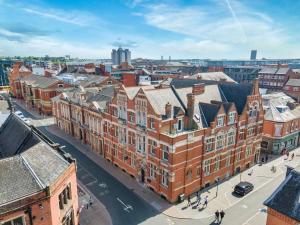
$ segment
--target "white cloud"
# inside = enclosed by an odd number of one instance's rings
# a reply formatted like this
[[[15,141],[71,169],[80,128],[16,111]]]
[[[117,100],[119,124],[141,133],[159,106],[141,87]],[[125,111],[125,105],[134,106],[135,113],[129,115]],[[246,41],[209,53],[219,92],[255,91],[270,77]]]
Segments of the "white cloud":
[[[278,49],[289,48],[291,38],[288,34],[285,29],[281,27],[279,23],[275,23],[270,16],[247,6],[236,0],[212,0],[210,4],[203,5],[199,4],[197,5],[179,6],[175,4],[145,4],[145,13],[141,14],[136,13],[135,16],[141,16],[145,19],[146,23],[157,28],[169,31],[183,35],[184,39],[188,38],[199,41],[194,42],[196,49],[198,44],[203,43],[199,46],[204,46],[204,44],[219,46],[220,48],[209,47],[215,51],[214,55],[218,55],[219,52],[223,52],[226,48],[240,53],[243,50],[248,53],[250,49],[256,49],[267,54],[278,53]],[[191,41],[181,40],[180,42],[186,45],[189,45],[191,49],[185,48],[187,52],[193,52],[193,46]],[[230,50],[226,55],[233,55]],[[182,46],[177,47],[182,49]],[[285,57],[289,57],[287,54]]]
[[[109,58],[110,50],[110,46],[101,46],[103,47],[89,45],[80,43],[76,43],[66,42],[58,39],[47,37],[38,37],[36,36],[25,41],[27,42],[22,42],[5,39],[0,39],[3,47],[0,50],[0,55],[4,55],[13,56],[18,55],[25,56],[32,55],[43,56],[47,54],[53,56],[61,56],[69,54],[73,57],[92,58],[102,58],[104,57]]]
[[[46,10],[41,8],[35,8],[23,7],[22,10],[28,13],[36,15],[47,18],[53,19],[58,21],[75,25],[80,26],[92,26],[96,21],[98,22],[101,20],[88,12],[70,10],[66,11],[64,10],[51,8]]]

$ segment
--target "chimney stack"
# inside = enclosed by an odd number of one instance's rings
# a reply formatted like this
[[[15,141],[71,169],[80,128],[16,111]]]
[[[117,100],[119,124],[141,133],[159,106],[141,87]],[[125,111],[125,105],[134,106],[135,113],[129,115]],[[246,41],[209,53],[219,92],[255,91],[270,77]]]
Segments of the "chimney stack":
[[[259,95],[260,94],[259,91],[259,79],[257,78],[256,77],[253,81],[253,92],[252,90],[253,93],[251,94],[255,95]]]
[[[165,106],[165,111],[167,118],[171,118],[172,114],[172,105],[168,102]]]
[[[187,93],[187,107],[188,123],[188,129],[192,129],[193,125],[194,112],[195,102],[195,95],[193,93],[189,93],[188,95]]]
[[[197,83],[199,84],[194,84],[192,88],[192,94],[197,95],[203,94],[205,90],[205,87],[203,83]]]

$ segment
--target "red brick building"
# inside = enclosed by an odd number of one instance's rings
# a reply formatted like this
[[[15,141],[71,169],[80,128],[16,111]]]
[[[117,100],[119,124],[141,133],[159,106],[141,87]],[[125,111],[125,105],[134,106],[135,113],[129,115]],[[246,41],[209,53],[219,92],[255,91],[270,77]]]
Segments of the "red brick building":
[[[0,224],[9,225],[15,224],[22,225],[78,225],[78,202],[75,160],[68,156],[61,150],[60,146],[51,142],[42,134],[33,127],[27,126],[23,121],[13,114],[11,114],[1,127],[0,132]]]
[[[272,67],[264,67],[258,72],[259,84],[261,88],[265,88],[271,90],[282,90],[285,83],[288,81],[289,77],[293,75],[294,74],[292,70],[290,68],[281,66],[276,66]]]
[[[297,100],[298,103],[300,103],[300,78],[296,79],[289,79],[285,84],[283,90],[284,92],[293,97]]]
[[[20,99],[21,97],[25,102],[27,107],[36,109],[39,113],[47,115],[52,115],[52,104],[51,99],[57,95],[59,89],[67,88],[72,86],[62,81],[55,78],[35,75],[31,75],[23,78],[19,78],[21,93]]]
[[[281,184],[264,203],[268,208],[267,213],[268,213],[266,225],[298,225],[300,222],[300,204],[299,200],[300,190],[300,171],[298,167],[289,173],[285,179]]]
[[[22,98],[21,89],[20,79],[23,78],[30,76],[32,73],[32,71],[28,68],[21,62],[16,62],[13,66],[13,68],[9,71],[8,76],[10,87],[10,92],[12,95],[13,96],[17,98]]]
[[[225,179],[255,164],[259,158],[260,147],[263,119],[263,110],[258,89],[258,83],[256,79],[254,85],[229,83],[210,82],[194,79],[173,79],[169,86],[161,87],[148,86],[142,87],[126,87],[122,86],[113,90],[103,89],[93,95],[84,90],[71,93],[64,93],[53,99],[53,113],[60,128],[91,145],[94,151],[122,169],[154,191],[171,202],[177,201],[178,197],[183,194],[187,196],[205,187],[212,185],[217,181]]]

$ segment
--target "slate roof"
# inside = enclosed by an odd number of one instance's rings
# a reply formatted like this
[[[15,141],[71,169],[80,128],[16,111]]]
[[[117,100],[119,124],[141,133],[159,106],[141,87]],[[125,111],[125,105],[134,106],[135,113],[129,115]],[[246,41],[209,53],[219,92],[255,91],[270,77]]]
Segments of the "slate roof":
[[[195,84],[204,83],[202,84],[209,85],[216,84],[220,83],[220,82],[213,80],[207,80],[189,79],[181,79],[175,78],[171,79],[171,78],[166,81],[166,84],[168,84],[175,87],[176,89],[178,88],[182,88],[191,87]]]
[[[271,103],[265,114],[264,119],[266,120],[278,122],[285,122],[299,118],[300,118],[300,109],[298,106],[296,109],[292,110],[288,109],[284,112],[279,112],[276,107]]]
[[[169,103],[174,107],[175,106],[183,110],[184,111],[183,106],[182,108],[181,104],[174,93],[171,88],[164,88],[160,89],[146,90],[144,91],[147,98],[154,110],[158,115],[164,115],[166,114],[165,109],[166,104]]]
[[[293,170],[273,193],[264,203],[267,207],[271,208],[299,222],[300,222],[300,174],[299,170]]]
[[[0,129],[0,195],[0,215],[13,209],[16,207],[20,207],[20,203],[16,202],[21,199],[44,190],[47,187],[53,184],[65,171],[70,165],[70,164],[58,151],[53,149],[48,142],[39,135],[35,129],[27,125],[15,115],[11,114]]]
[[[31,85],[33,87],[43,88],[47,88],[54,85],[59,82],[59,80],[55,78],[51,77],[40,76],[36,75],[33,75],[19,79],[27,85]]]
[[[220,106],[215,104],[199,103],[199,109],[205,125],[204,127],[207,127],[211,125],[209,124],[213,121],[217,114],[220,108]]]
[[[300,79],[289,79],[287,83],[286,82],[285,86],[289,86],[300,87]]]
[[[219,84],[219,87],[220,91],[225,99],[226,102],[232,102],[235,104],[237,111],[239,115],[241,114],[244,108],[247,101],[247,96],[251,95],[252,94],[253,86],[252,84],[232,84],[228,83],[226,84]]]
[[[275,74],[278,69],[277,67],[263,67],[259,72],[259,74]]]
[[[285,75],[290,69],[291,68],[286,67],[282,67],[278,69],[276,73],[277,74]]]

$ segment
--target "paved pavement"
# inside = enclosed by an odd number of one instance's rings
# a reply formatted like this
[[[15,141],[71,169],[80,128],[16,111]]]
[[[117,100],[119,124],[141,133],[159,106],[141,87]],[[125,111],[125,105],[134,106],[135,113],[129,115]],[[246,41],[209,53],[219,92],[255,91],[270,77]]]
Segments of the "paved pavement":
[[[266,216],[265,209],[262,203],[276,188],[284,178],[285,169],[286,165],[296,166],[299,165],[300,148],[295,150],[296,156],[293,161],[287,160],[282,157],[273,160],[261,166],[257,165],[242,173],[241,176],[236,176],[219,185],[218,190],[218,195],[216,198],[216,187],[202,194],[202,196],[208,195],[209,199],[208,207],[204,209],[195,206],[186,207],[187,201],[176,205],[172,205],[161,199],[155,194],[141,185],[127,174],[106,161],[101,157],[92,152],[89,146],[83,144],[79,141],[57,128],[53,123],[53,118],[44,118],[33,113],[40,120],[32,120],[35,124],[55,141],[66,146],[66,151],[70,152],[78,161],[78,178],[86,187],[90,191],[105,205],[112,218],[113,224],[197,224],[213,224],[213,215],[216,210],[224,209],[226,213],[226,217],[222,224],[252,225],[265,224]],[[254,191],[242,198],[238,198],[231,193],[235,184],[241,180],[246,180],[252,182],[255,186]],[[276,174],[270,170],[274,164],[277,169]],[[195,197],[192,202],[196,200]]]
[[[78,194],[79,204],[80,214],[79,221],[80,225],[91,225],[95,224],[100,225],[112,225],[112,221],[110,216],[105,207],[93,194],[88,191],[80,181],[78,181]]]

